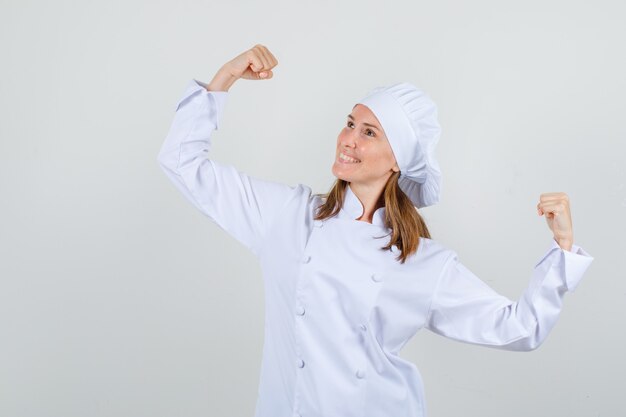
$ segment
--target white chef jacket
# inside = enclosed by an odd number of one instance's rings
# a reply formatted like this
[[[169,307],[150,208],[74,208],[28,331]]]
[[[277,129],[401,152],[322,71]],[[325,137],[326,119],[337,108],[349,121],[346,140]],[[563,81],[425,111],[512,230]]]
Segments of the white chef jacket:
[[[265,306],[265,333],[255,417],[426,417],[426,408],[422,379],[415,365],[399,356],[400,349],[423,327],[453,340],[507,350],[526,351],[538,348],[557,321],[565,292],[574,290],[594,258],[575,243],[570,251],[562,250],[553,238],[550,248],[534,267],[529,285],[519,300],[515,302],[497,293],[461,263],[456,252],[431,239],[422,238],[417,252],[402,265],[397,261],[398,249],[382,251],[390,232],[384,225],[384,206],[375,210],[372,223],[355,220],[362,215],[363,206],[349,186],[346,191],[344,205],[338,216],[321,221],[313,220],[314,210],[323,200],[305,185],[290,186],[253,177],[230,165],[209,159],[212,131],[218,129],[228,92],[205,90],[206,83],[192,79],[177,106],[173,122],[158,156],[158,162],[171,181],[192,204],[216,224],[252,251],[259,258],[264,284]]]

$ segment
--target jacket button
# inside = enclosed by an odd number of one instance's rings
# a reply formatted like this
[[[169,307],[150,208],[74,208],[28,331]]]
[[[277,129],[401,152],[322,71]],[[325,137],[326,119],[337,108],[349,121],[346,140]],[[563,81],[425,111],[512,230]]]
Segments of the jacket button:
[[[305,310],[303,306],[299,305],[298,305],[296,309],[297,314],[302,316],[303,315],[305,314]]]
[[[382,281],[382,277],[379,273],[375,273],[371,275],[371,279],[375,282],[379,282]]]
[[[302,359],[298,359],[297,361],[297,365],[299,368],[303,368],[304,366],[304,361]]]
[[[356,377],[360,379],[364,378],[365,374],[365,372],[363,370],[359,369],[356,372]]]
[[[367,326],[364,324],[360,324],[360,326],[359,326],[361,330],[365,331],[367,330]]]
[[[311,256],[307,255],[306,255],[302,258],[302,262],[304,263],[308,263],[311,259]]]

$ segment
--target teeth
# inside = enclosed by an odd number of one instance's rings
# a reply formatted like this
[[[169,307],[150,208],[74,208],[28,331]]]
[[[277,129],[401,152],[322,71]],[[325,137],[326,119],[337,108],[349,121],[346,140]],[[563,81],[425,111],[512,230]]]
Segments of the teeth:
[[[357,163],[361,161],[358,160],[347,156],[342,153],[340,153],[339,157],[343,160],[349,162]]]

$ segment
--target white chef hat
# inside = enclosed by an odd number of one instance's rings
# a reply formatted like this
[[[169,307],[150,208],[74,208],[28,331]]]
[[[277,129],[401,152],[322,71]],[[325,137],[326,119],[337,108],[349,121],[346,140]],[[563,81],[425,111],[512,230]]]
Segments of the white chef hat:
[[[415,206],[419,208],[436,204],[439,200],[441,184],[441,173],[437,162],[434,156],[434,150],[440,136],[441,129],[437,119],[437,108],[435,104],[426,93],[407,82],[401,82],[385,87],[377,87],[368,92],[364,98],[357,103],[365,105],[374,113],[381,125],[390,144],[400,170],[399,185]]]

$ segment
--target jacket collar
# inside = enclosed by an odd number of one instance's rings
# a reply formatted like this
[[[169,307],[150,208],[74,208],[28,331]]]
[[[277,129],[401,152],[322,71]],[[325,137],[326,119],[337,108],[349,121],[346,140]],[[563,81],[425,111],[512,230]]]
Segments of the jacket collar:
[[[364,211],[364,206],[356,195],[352,190],[350,184],[347,185],[342,209],[338,212],[338,218],[355,220],[361,217]],[[384,227],[385,208],[384,206],[379,208],[373,213],[372,224],[373,225]]]

